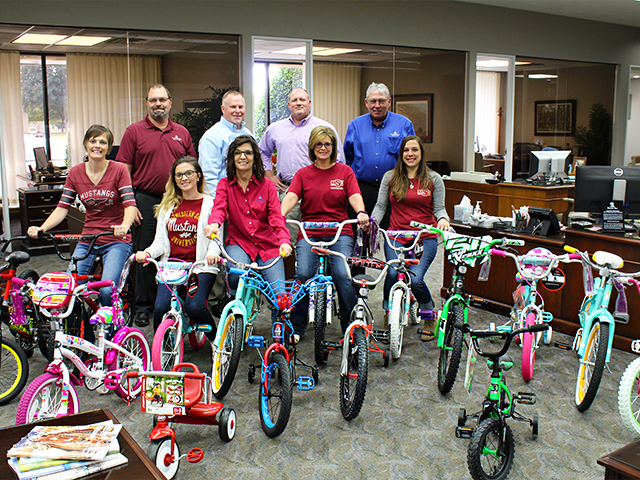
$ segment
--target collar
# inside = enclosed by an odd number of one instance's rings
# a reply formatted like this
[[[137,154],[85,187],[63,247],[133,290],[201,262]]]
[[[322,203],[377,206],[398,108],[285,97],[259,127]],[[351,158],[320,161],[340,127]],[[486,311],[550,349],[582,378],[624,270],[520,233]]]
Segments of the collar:
[[[257,185],[257,179],[255,175],[255,174],[251,176],[250,183],[255,183],[253,184]],[[229,185],[237,184],[237,177],[234,177],[233,179],[229,181]]]
[[[296,124],[294,120],[293,119],[292,115],[289,116],[289,120],[292,125],[296,127],[299,127],[305,125],[313,116],[311,112],[310,112],[308,116],[303,119],[298,123]]]
[[[384,128],[386,123],[386,120],[388,120],[390,116],[389,113],[388,111],[385,117],[381,123],[377,125],[374,123],[370,113],[368,114],[370,118],[369,120],[370,120],[371,125],[375,127],[376,128]]]
[[[150,119],[148,113],[144,120],[146,123],[147,128],[152,128],[163,132],[168,131],[173,129],[173,123],[170,118],[167,125],[167,126],[164,130],[160,130],[157,126],[152,123]]]
[[[246,124],[244,120],[242,122],[240,126],[241,127],[238,127],[233,123],[229,121],[223,117],[220,117],[220,122],[232,131],[235,132],[239,132],[244,128]]]

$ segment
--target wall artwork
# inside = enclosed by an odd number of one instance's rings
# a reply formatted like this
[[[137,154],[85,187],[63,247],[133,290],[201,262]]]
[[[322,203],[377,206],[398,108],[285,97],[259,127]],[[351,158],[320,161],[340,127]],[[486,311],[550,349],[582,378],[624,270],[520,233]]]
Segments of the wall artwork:
[[[420,94],[418,95],[398,95],[394,96],[394,112],[406,116],[413,124],[417,136],[419,136],[424,143],[433,143],[433,94]]]
[[[535,135],[562,135],[573,136],[575,132],[576,104],[576,100],[566,100],[562,101],[535,101]]]

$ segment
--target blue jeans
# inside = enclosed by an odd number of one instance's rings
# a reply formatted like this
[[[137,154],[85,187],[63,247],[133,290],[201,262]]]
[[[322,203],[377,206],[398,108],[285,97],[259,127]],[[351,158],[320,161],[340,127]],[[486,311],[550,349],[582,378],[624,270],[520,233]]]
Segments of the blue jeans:
[[[433,309],[434,306],[431,294],[425,282],[425,276],[428,269],[436,255],[438,243],[436,238],[428,238],[423,240],[424,249],[420,261],[418,265],[412,265],[409,269],[414,275],[410,274],[411,280],[411,289],[421,309]],[[385,279],[384,288],[384,310],[388,309],[387,304],[391,288],[399,278],[396,270],[390,268]],[[387,261],[398,258],[396,253],[385,241],[385,254]],[[394,246],[400,243],[394,240]],[[416,258],[413,256],[408,256],[405,258]]]
[[[85,259],[77,263],[77,273],[80,275],[88,275],[93,273],[96,267],[95,262],[97,256],[102,257],[102,280],[112,280],[117,287],[125,262],[132,253],[132,246],[130,243],[118,242],[112,242],[107,244],[94,246],[89,256]],[[111,287],[100,288],[100,302],[102,306],[111,306]],[[74,251],[73,257],[81,257],[85,255],[89,248],[89,244],[82,243],[78,243]]]
[[[272,262],[275,257],[267,260],[262,260],[259,255],[255,259],[251,259],[239,245],[231,244],[226,246],[226,250],[230,257],[239,262],[249,264],[254,261],[255,261],[258,266],[263,266]],[[278,280],[285,281],[285,276],[284,263],[280,261],[268,269],[259,272],[266,282],[272,283]],[[230,291],[234,297],[239,281],[239,276],[234,274],[229,274],[228,278]]]
[[[206,324],[212,326],[211,331],[206,333],[207,337],[211,341],[215,339],[216,329],[215,321],[208,308],[207,299],[216,278],[215,274],[202,272],[198,274],[199,285],[197,293],[194,297],[190,297],[186,292],[186,288],[182,285],[178,290],[179,295],[184,298],[183,307],[192,322],[196,324]],[[158,328],[165,313],[170,310],[171,300],[171,296],[170,285],[158,284],[157,293],[154,310],[154,332]]]
[[[343,333],[349,325],[351,312],[356,304],[356,290],[349,278],[343,259],[329,255],[332,280],[338,293],[338,297],[340,312],[340,320]],[[297,264],[297,277],[303,283],[315,275],[318,268],[318,254],[312,252],[311,247],[303,238],[298,241],[296,246]],[[308,313],[308,298],[304,298],[298,304],[295,315],[292,315],[292,323],[296,332],[305,333]],[[350,236],[345,234],[340,236],[338,240],[329,250],[352,256],[354,239]],[[315,237],[312,241],[329,241],[334,237]]]

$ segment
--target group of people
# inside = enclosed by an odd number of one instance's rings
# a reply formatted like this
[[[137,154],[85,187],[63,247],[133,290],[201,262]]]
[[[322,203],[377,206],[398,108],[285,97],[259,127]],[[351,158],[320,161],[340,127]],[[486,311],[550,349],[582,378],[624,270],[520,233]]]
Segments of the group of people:
[[[126,259],[136,251],[136,325],[147,326],[152,315],[155,329],[170,306],[169,290],[155,288],[154,271],[145,267],[149,258],[205,262],[198,270],[199,286],[196,296],[185,296],[185,310],[195,323],[212,325],[209,340],[215,338],[215,320],[207,306],[207,298],[217,279],[220,250],[210,236],[225,238],[227,252],[235,259],[244,263],[268,264],[280,255],[291,256],[295,244],[298,280],[304,282],[316,273],[318,258],[296,228],[287,228],[285,217],[305,221],[339,222],[356,217],[359,227],[368,228],[370,217],[394,230],[411,230],[411,219],[449,230],[449,221],[444,204],[444,184],[439,175],[428,168],[423,145],[408,118],[390,111],[390,94],[386,85],[373,83],[367,88],[365,104],[370,112],[350,122],[343,145],[333,125],[312,115],[309,94],[300,87],[290,91],[288,105],[292,116],[271,124],[258,144],[244,123],[245,103],[239,91],[227,91],[222,100],[222,118],[203,135],[198,144],[198,160],[188,130],[170,119],[171,95],[164,85],[152,85],[146,99],[148,115],[125,130],[115,161],[105,159],[113,143],[113,135],[106,126],[92,125],[83,137],[88,160],[70,169],[59,205],[40,227],[29,227],[28,234],[34,237],[59,225],[77,197],[87,210],[83,233],[96,233],[113,228],[113,236],[101,237],[94,254],[78,265],[79,274],[90,272],[97,254],[103,258],[103,279],[117,281]],[[424,278],[437,250],[437,241],[427,236],[423,239],[424,249],[419,264],[411,267],[415,275],[412,287],[422,310],[433,310],[434,304]],[[331,256],[331,274],[337,286],[342,330],[346,330],[357,295],[343,264]],[[353,253],[354,233],[349,227],[331,248],[349,256]],[[292,320],[297,341],[306,331],[306,304],[303,300]],[[286,279],[283,261],[262,272],[268,282]],[[336,230],[322,229],[307,232],[313,239],[332,238]],[[385,299],[396,278],[391,270],[385,282]],[[101,291],[101,304],[110,306],[109,290]],[[74,254],[85,253],[89,245],[79,242]],[[393,250],[385,247],[386,259],[396,258]],[[238,280],[230,275],[229,286],[234,291]],[[274,170],[272,154],[278,151]]]

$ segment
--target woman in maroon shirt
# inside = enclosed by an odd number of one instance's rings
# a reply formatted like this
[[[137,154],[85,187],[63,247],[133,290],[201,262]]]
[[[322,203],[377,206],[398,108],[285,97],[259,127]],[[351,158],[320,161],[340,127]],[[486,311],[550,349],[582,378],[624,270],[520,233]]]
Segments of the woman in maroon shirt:
[[[247,263],[256,262],[259,266],[268,264],[282,252],[287,256],[291,254],[290,234],[286,226],[285,218],[281,213],[277,190],[273,182],[266,179],[258,145],[252,137],[243,135],[236,138],[229,146],[227,157],[227,177],[220,180],[217,187],[214,204],[208,225],[205,229],[205,234],[209,237],[218,231],[223,222],[228,218],[227,250],[231,257],[240,262]],[[277,262],[274,266],[261,273],[267,282],[286,279],[283,262]],[[238,281],[238,276],[229,274],[230,288],[235,291]]]

